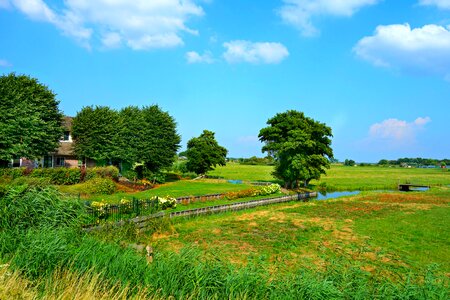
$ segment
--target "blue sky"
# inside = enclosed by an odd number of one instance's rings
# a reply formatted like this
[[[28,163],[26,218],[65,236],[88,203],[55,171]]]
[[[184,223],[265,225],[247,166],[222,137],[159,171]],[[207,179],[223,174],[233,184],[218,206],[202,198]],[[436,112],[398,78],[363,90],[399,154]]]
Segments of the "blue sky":
[[[383,158],[416,157],[449,158],[450,154],[450,0],[221,0],[64,0],[0,0],[0,75],[14,72],[35,77],[54,91],[65,114],[74,116],[85,105],[105,105],[118,109],[130,105],[139,106],[157,104],[176,119],[184,148],[188,140],[206,129],[214,131],[220,144],[227,148],[231,157],[263,156],[257,136],[270,117],[290,109],[302,111],[307,115],[332,127],[334,156],[341,160],[348,158],[363,162],[375,162]]]

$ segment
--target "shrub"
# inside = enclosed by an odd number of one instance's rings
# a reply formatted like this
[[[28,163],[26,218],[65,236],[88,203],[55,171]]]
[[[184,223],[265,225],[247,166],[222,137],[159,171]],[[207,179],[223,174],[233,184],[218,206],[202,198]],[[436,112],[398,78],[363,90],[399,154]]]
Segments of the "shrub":
[[[116,181],[118,180],[119,175],[119,171],[117,167],[113,166],[109,166],[105,167],[95,167],[86,169],[86,174],[85,179],[87,180],[95,178],[110,178]]]
[[[270,195],[278,192],[281,190],[281,186],[278,184],[270,184],[272,185],[262,187],[260,188],[252,188],[235,192],[229,192],[225,194],[225,198],[229,199],[230,200],[241,198]]]
[[[116,190],[116,184],[109,178],[94,178],[87,181],[83,184],[84,190],[85,188],[86,193],[93,194],[113,194]]]
[[[165,183],[166,179],[166,175],[165,174],[160,172],[154,173],[148,170],[144,170],[143,174],[143,178],[144,178],[150,181],[154,184],[156,183],[160,184]]]
[[[163,197],[159,197],[155,196],[150,199],[151,200],[158,200],[160,208],[163,210],[170,208],[175,208],[177,203],[177,200],[174,198],[169,196]]]
[[[50,178],[45,178],[47,177],[42,178],[32,177],[18,177],[11,182],[10,185],[14,186],[21,185],[27,185],[30,187],[45,187],[51,185],[51,181]]]
[[[52,184],[61,185],[71,185],[76,184],[80,182],[81,174],[81,170],[77,168],[38,168],[32,170],[29,175],[30,177],[43,178],[49,178]]]
[[[128,170],[122,173],[122,176],[128,179],[128,180],[135,181],[138,179],[138,173],[136,171],[129,169],[131,170]]]
[[[5,176],[10,178],[13,179],[23,176],[24,173],[26,169],[25,167],[22,167],[18,168],[0,168],[0,176]]]

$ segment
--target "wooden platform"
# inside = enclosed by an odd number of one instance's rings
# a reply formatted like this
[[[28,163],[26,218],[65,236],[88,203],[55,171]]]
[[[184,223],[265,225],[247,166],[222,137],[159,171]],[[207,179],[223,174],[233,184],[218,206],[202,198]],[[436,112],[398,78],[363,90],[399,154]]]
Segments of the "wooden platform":
[[[409,184],[398,184],[398,190],[401,191],[411,191],[411,188],[430,188],[430,186],[426,185]]]

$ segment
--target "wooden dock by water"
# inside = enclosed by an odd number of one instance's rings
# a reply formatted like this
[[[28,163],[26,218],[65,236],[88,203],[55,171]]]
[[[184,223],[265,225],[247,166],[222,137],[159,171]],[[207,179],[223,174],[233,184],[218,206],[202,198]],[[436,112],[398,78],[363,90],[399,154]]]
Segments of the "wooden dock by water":
[[[409,184],[398,184],[398,190],[401,191],[411,191],[412,188],[430,188],[430,186],[426,185],[411,184],[407,183]]]

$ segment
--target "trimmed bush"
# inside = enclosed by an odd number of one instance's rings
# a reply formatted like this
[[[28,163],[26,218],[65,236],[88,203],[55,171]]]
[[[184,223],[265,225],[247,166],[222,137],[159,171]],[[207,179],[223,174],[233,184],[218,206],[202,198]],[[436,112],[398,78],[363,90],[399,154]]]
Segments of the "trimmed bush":
[[[52,184],[61,185],[70,185],[75,184],[80,182],[81,174],[81,170],[77,168],[41,168],[37,169],[33,169],[29,175],[31,177],[46,178],[50,178]]]
[[[85,182],[83,185],[85,192],[91,194],[103,194],[107,195],[112,194],[116,191],[116,184],[109,178],[94,178]]]
[[[119,175],[119,171],[117,167],[113,166],[109,166],[105,167],[99,167],[87,168],[86,171],[85,180],[89,180],[95,178],[110,178],[116,181],[118,180]]]

